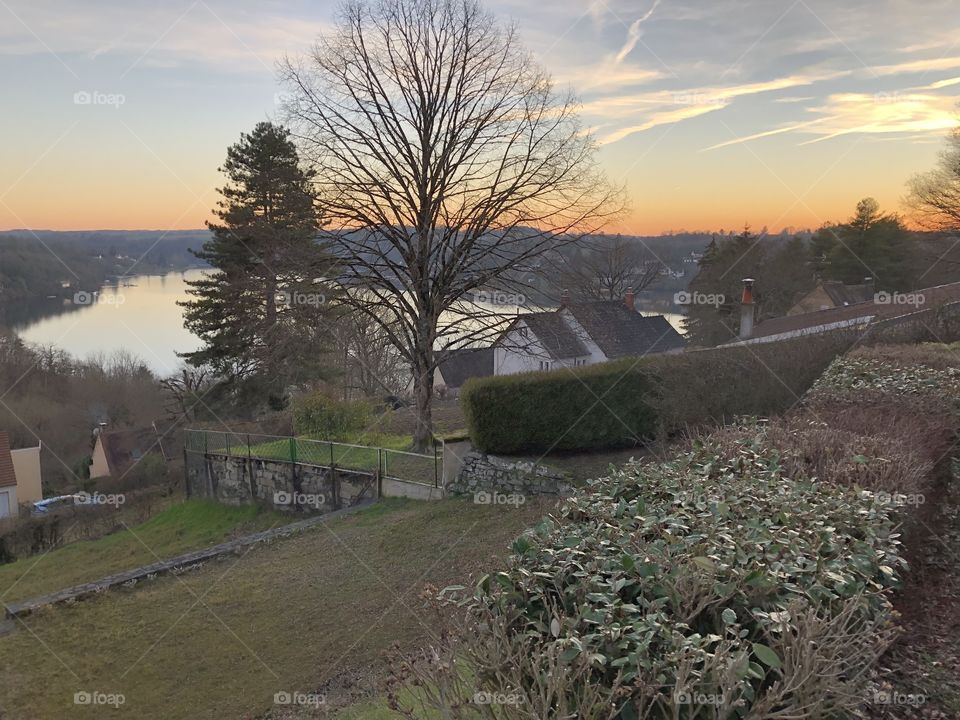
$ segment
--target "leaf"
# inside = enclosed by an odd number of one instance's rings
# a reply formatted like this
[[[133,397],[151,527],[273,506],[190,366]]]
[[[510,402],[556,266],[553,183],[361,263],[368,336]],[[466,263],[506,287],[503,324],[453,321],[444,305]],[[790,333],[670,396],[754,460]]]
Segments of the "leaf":
[[[560,633],[560,623],[558,619],[554,618],[551,622],[550,630],[553,637],[559,637]]]
[[[721,614],[721,616],[725,624],[730,625],[736,623],[737,617],[735,611],[729,608],[725,608]]]
[[[698,556],[693,558],[693,562],[699,567],[704,570],[708,572],[716,572],[716,566],[714,562],[709,558],[704,556]]]
[[[766,666],[774,669],[778,669],[782,667],[782,662],[776,652],[766,645],[758,643],[752,643],[753,654]]]

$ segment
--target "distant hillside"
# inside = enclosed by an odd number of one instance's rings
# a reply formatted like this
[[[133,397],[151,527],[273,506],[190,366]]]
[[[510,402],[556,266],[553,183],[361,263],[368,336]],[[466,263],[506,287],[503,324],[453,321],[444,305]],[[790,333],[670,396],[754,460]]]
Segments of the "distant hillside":
[[[70,231],[0,231],[0,326],[12,326],[64,311],[64,300],[72,299],[75,292],[96,290],[117,276],[162,273],[203,265],[188,250],[200,247],[210,234],[205,230],[165,232],[157,231]]]

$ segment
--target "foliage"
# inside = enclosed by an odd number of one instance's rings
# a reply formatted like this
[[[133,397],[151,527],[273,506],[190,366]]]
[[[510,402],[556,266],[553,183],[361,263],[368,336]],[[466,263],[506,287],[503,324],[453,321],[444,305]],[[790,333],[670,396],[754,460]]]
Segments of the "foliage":
[[[183,303],[185,326],[204,341],[202,349],[182,355],[194,367],[210,366],[237,394],[261,402],[267,398],[275,410],[284,404],[287,386],[314,380],[324,374],[324,355],[330,334],[325,327],[330,311],[331,291],[321,278],[329,273],[332,260],[316,239],[319,223],[310,186],[311,174],[301,168],[299,157],[286,129],[263,121],[228,149],[223,171],[227,177],[217,215],[221,222],[209,225],[213,236],[196,255],[214,268],[214,272],[188,284],[192,299]]]
[[[471,438],[476,446],[488,452],[513,453],[612,447],[637,444],[655,433],[657,417],[652,405],[654,385],[652,380],[636,360],[630,359],[570,370],[549,371],[469,380],[461,392],[461,399]]]
[[[587,718],[765,718],[783,716],[831,717],[857,706],[863,694],[867,668],[890,640],[891,607],[886,597],[904,570],[891,509],[872,493],[784,473],[780,455],[759,436],[741,444],[733,458],[710,439],[672,460],[655,464],[632,464],[594,483],[588,492],[568,500],[555,515],[516,540],[508,570],[482,578],[470,606],[479,638],[460,649],[480,692],[520,694],[520,703],[497,718],[546,717],[543,692],[525,692],[542,686],[543,677],[556,676],[551,703],[571,705],[601,688],[608,689],[607,703],[594,704]],[[445,709],[462,707],[455,696],[443,699]],[[494,717],[468,709],[455,717]],[[444,677],[436,666],[432,678]]]
[[[824,278],[851,284],[861,283],[866,278],[873,278],[877,289],[895,292],[909,290],[912,286],[911,268],[917,250],[898,215],[881,213],[878,202],[872,198],[865,198],[858,203],[855,215],[844,224],[823,226],[811,240],[818,253]]]
[[[852,338],[838,333],[812,338],[753,346],[733,347],[630,359],[578,368],[468,380],[460,396],[473,444],[488,452],[511,453],[612,448],[637,444],[657,433],[668,434],[689,428],[729,421],[739,415],[782,413],[795,404],[836,355],[848,348]]]
[[[687,336],[694,345],[712,346],[735,339],[739,332],[742,278],[754,278],[757,320],[784,315],[796,301],[797,296],[814,288],[814,277],[810,265],[811,255],[808,243],[798,237],[786,240],[756,235],[747,227],[737,236],[712,240],[700,261],[698,272],[690,282],[688,293],[691,298],[716,298],[717,304],[695,301],[689,305],[684,323]]]
[[[293,404],[294,431],[299,435],[306,435],[326,440],[344,440],[369,428],[371,423],[373,410],[369,403],[362,401],[345,401],[337,400],[322,392],[316,392],[296,398]]]

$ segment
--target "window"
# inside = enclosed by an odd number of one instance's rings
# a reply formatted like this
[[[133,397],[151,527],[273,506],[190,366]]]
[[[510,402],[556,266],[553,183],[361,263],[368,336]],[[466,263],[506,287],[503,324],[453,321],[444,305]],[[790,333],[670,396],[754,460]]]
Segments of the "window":
[[[10,497],[9,492],[0,492],[0,518],[10,516]]]
[[[520,326],[518,329],[520,337],[524,339],[528,339],[528,328],[525,326]]]

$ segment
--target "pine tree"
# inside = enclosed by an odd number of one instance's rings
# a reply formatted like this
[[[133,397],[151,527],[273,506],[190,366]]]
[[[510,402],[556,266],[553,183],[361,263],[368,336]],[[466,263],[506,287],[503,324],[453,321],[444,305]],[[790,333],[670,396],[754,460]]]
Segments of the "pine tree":
[[[189,283],[192,299],[183,303],[185,326],[204,341],[202,349],[182,355],[192,366],[209,366],[237,398],[255,406],[267,401],[273,407],[282,406],[288,385],[309,382],[325,374],[324,360],[331,310],[329,288],[322,279],[330,274],[331,256],[316,240],[319,224],[311,191],[311,173],[303,169],[287,129],[263,121],[228,149],[226,161],[221,169],[228,182],[219,191],[222,197],[215,212],[220,222],[208,223],[212,236],[195,255],[213,268],[205,277]]]

